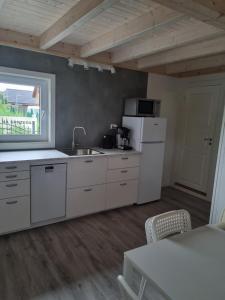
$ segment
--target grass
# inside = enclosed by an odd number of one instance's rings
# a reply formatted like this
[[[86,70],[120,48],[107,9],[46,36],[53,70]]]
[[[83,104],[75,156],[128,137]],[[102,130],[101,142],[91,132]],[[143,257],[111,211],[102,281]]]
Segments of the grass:
[[[6,103],[1,103],[0,101],[0,117],[24,117],[29,118],[30,116],[25,112],[14,110],[11,109],[11,105]],[[1,123],[0,126],[0,135],[5,135],[9,134],[10,135],[30,135],[31,133],[30,131],[24,128],[22,127],[24,126],[16,126],[13,128],[9,129],[9,131],[3,130],[3,128],[1,128]],[[39,119],[37,119],[37,123],[36,134],[40,134],[40,128]]]
[[[11,111],[10,109],[10,105],[6,104],[0,104],[0,116],[9,116],[10,118],[10,116],[14,117],[12,116],[19,117],[24,117],[24,114],[21,112],[15,111]]]

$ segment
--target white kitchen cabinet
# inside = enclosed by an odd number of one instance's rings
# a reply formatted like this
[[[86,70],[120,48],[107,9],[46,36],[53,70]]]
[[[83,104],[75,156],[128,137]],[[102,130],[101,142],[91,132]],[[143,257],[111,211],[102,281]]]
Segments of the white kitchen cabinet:
[[[27,180],[17,180],[6,182],[0,182],[0,199],[23,196],[31,194],[30,193],[30,179],[25,179]]]
[[[0,182],[16,180],[29,179],[30,177],[30,172],[28,171],[20,171],[18,172],[14,172],[0,173]]]
[[[69,189],[74,188],[88,186],[93,185],[102,184],[106,182],[107,161],[107,157],[88,157],[86,158],[79,158],[71,159],[68,163],[68,167],[67,186]]]
[[[132,168],[118,169],[108,170],[107,175],[107,182],[114,182],[128,180],[137,179],[139,174],[139,168],[137,167]]]
[[[125,154],[82,157],[68,158],[67,163],[67,179],[66,206],[64,204],[64,213],[59,215],[66,219],[73,218],[123,206],[131,205],[137,201],[137,192],[140,158],[139,154],[126,153]],[[30,174],[34,167],[31,162],[19,162],[14,163],[8,162],[0,164],[0,234],[7,233],[24,229],[31,227],[31,216],[37,213],[41,205],[44,212],[51,212],[55,211],[55,201],[40,201],[43,197],[37,196],[36,209],[30,202]],[[32,176],[32,187],[34,187],[34,181],[40,183],[38,189],[38,193],[43,194],[43,190],[48,191],[49,184],[47,178],[46,180],[37,175],[36,177]],[[61,174],[57,180],[52,179],[52,186],[51,191],[55,189],[55,184],[62,183],[66,178]],[[59,163],[57,159],[53,161],[43,160],[43,162],[39,161],[40,164],[51,165]],[[60,193],[56,193],[59,199],[63,198]],[[56,197],[48,197],[45,199],[56,199]],[[35,222],[35,227],[40,225]],[[41,166],[37,164],[36,168]]]
[[[130,180],[126,181],[115,182],[111,183],[107,183],[106,190],[106,205],[107,209],[110,209],[125,206],[134,204],[137,200],[138,185],[138,181],[136,180]]]
[[[105,185],[98,185],[94,186],[91,186],[73,189],[68,190],[67,199],[67,209],[66,216],[67,218],[71,218],[89,214],[104,210],[106,209],[105,200]]]
[[[109,157],[108,162],[108,169],[119,169],[132,167],[136,167],[140,165],[140,155],[135,155],[137,154],[131,155],[127,154],[129,155],[117,155]]]
[[[6,163],[0,164],[0,173],[4,172],[8,172],[23,171],[29,171],[29,163],[25,162],[17,162],[13,163]]]
[[[1,200],[0,201],[0,234],[23,229],[28,228],[30,225],[30,200],[29,196],[24,196],[26,197],[19,197]]]

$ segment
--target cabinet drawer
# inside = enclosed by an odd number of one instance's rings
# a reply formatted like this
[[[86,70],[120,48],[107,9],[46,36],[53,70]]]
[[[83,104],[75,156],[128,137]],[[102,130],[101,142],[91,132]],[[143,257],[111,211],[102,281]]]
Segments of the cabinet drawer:
[[[110,157],[108,160],[108,168],[111,169],[119,169],[133,167],[139,166],[140,162],[140,156],[138,155],[121,155],[123,156],[118,156]]]
[[[0,164],[0,173],[4,172],[8,172],[23,171],[29,171],[29,163],[24,162],[18,163],[6,163]]]
[[[28,179],[26,180],[21,180],[6,182],[1,182],[0,185],[0,199],[8,198],[12,197],[16,197],[20,196],[29,195],[30,193],[30,180]]]
[[[106,189],[107,209],[108,209],[125,206],[130,205],[137,202],[137,198],[138,182],[137,180],[130,180],[128,181],[124,181],[113,183],[108,183]]]
[[[107,162],[107,158],[96,158],[88,157],[90,158],[74,159],[69,161],[68,168],[68,174],[67,178],[68,184],[68,188],[75,188],[79,187],[86,186],[101,184],[105,183],[106,179]]]
[[[79,216],[85,215],[100,211],[105,210],[105,185],[99,185],[97,186],[93,186],[87,187],[68,190],[67,199],[67,212],[66,216],[69,218]]]
[[[27,197],[20,197],[2,200],[0,202],[0,233],[6,233],[12,231],[14,231],[27,228],[30,226],[30,199],[27,195]]]
[[[5,181],[10,181],[15,180],[13,181],[17,180],[28,179],[30,178],[30,172],[28,171],[22,171],[20,172],[14,172],[0,173],[0,182]]]
[[[137,179],[139,174],[139,167],[137,167],[133,168],[119,169],[109,170],[107,173],[107,182],[112,182],[128,180]]]

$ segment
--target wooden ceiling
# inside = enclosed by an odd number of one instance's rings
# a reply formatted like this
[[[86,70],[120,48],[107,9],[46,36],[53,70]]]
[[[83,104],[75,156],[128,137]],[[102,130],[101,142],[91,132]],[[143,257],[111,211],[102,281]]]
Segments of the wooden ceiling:
[[[96,62],[100,62],[142,71],[148,71],[177,77],[181,77],[225,71],[225,0],[0,0],[0,45],[6,45],[71,58],[79,58]]]

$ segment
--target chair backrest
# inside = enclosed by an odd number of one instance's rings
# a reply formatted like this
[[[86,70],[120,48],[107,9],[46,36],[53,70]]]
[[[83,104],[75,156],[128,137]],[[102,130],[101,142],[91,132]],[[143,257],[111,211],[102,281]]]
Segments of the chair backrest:
[[[145,227],[147,242],[148,244],[175,234],[179,233],[183,233],[188,231],[191,230],[191,218],[189,212],[183,209],[179,210],[176,210],[164,213],[150,218],[146,220]]]
[[[224,209],[221,216],[220,221],[220,223],[225,223],[225,209]]]
[[[117,279],[119,283],[120,288],[122,296],[122,299],[127,300],[142,300],[143,298],[146,282],[146,281],[142,276],[142,280],[141,281],[138,295],[133,291],[126,281],[124,277],[125,276],[119,275],[117,278]]]

